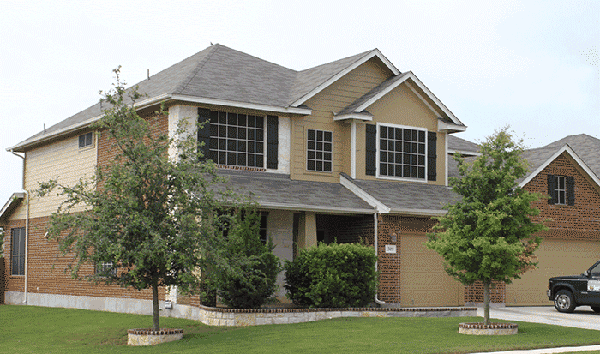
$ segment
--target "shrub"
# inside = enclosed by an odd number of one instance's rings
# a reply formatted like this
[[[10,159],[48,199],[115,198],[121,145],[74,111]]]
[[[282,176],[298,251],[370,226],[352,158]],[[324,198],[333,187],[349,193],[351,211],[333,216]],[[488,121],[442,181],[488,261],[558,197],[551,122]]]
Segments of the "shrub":
[[[375,270],[376,255],[372,247],[356,244],[334,244],[328,245],[320,244],[309,248],[302,250],[294,261],[285,261],[285,267],[287,296],[296,305],[302,306],[327,308],[365,307],[368,303],[372,302],[375,295],[377,283],[377,274]]]
[[[265,245],[260,239],[260,215],[255,212],[239,213],[232,225],[225,240],[227,253],[228,267],[217,271],[213,280],[222,301],[231,308],[260,308],[272,295],[277,288],[276,283],[277,275],[282,269],[279,258],[272,253],[274,246],[270,239]]]

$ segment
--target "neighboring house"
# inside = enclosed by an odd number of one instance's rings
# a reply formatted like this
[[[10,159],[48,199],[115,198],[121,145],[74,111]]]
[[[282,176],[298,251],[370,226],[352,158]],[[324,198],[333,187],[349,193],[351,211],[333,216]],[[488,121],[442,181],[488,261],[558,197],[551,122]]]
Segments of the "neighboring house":
[[[498,284],[493,291],[492,302],[515,306],[532,305],[550,305],[545,291],[550,277],[567,274],[580,274],[600,258],[600,139],[583,134],[569,136],[543,147],[525,150],[523,156],[529,162],[529,172],[527,176],[518,181],[521,187],[531,192],[537,192],[551,197],[548,199],[541,199],[533,205],[540,210],[540,214],[534,218],[535,222],[543,222],[550,229],[539,234],[544,239],[535,253],[539,260],[538,269],[528,271],[510,285]],[[482,302],[482,286],[477,284],[466,289],[465,302]],[[449,160],[449,176],[458,177],[457,165]],[[463,142],[452,140],[457,151],[461,145],[468,152]]]

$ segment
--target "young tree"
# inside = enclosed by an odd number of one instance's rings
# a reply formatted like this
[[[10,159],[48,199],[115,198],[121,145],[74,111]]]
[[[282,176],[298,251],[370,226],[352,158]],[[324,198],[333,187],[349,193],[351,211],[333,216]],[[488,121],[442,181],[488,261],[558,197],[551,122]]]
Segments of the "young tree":
[[[469,285],[481,280],[484,287],[484,324],[489,325],[490,284],[494,281],[500,281],[509,284],[527,270],[536,268],[537,263],[533,253],[538,247],[542,239],[533,233],[544,230],[545,226],[531,222],[531,217],[539,214],[539,210],[531,207],[531,203],[540,199],[542,195],[524,190],[518,186],[517,180],[527,174],[527,163],[521,156],[523,149],[521,142],[514,142],[505,127],[483,143],[480,150],[481,155],[469,164],[457,156],[460,177],[451,179],[450,183],[456,193],[463,197],[457,202],[446,207],[448,211],[445,216],[438,218],[439,224],[433,229],[437,232],[429,235],[427,247],[434,250],[444,258],[446,272],[464,284]]]
[[[119,78],[120,68],[115,69],[116,81],[112,90],[103,95],[104,115],[92,128],[101,134],[106,134],[116,153],[115,159],[107,166],[98,166],[92,180],[83,180],[73,186],[59,185],[55,180],[40,184],[39,195],[43,196],[58,188],[58,194],[65,196],[66,200],[51,217],[48,231],[50,239],[58,239],[61,254],[74,254],[74,260],[69,266],[73,277],[77,278],[82,264],[102,265],[102,269],[87,277],[91,280],[118,284],[124,287],[131,286],[139,290],[151,288],[153,293],[153,330],[159,330],[159,286],[178,285],[183,292],[198,288],[199,279],[193,271],[205,268],[207,263],[217,267],[222,265],[223,253],[214,211],[223,207],[223,200],[227,199],[227,206],[235,205],[235,195],[229,194],[227,198],[214,192],[213,184],[226,182],[217,176],[212,162],[199,162],[200,153],[193,135],[184,133],[188,127],[180,126],[176,138],[152,129],[155,118],[141,118],[133,104],[141,97],[136,88],[127,91]],[[169,158],[169,146],[177,148],[177,159]],[[82,205],[88,206],[85,212],[73,213],[73,208]],[[156,117],[165,117],[166,113],[162,106]]]
[[[225,258],[226,263],[232,267],[217,269],[213,271],[212,280],[222,301],[231,308],[260,308],[277,288],[276,279],[282,268],[278,257],[273,254],[274,245],[270,239],[264,244],[260,236],[260,224],[261,214],[250,206],[232,216],[229,220],[230,226],[223,245],[226,250]]]

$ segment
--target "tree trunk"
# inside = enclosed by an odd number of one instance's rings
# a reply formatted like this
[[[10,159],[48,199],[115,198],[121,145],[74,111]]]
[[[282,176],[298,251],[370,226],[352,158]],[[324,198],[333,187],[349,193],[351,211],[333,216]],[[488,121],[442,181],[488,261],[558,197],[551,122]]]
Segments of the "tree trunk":
[[[483,280],[484,292],[484,325],[489,325],[490,321],[489,322],[489,317],[490,297],[490,283],[492,283],[488,280],[484,281]]]
[[[158,332],[159,328],[159,304],[158,287],[158,283],[157,281],[153,281],[152,287],[153,291],[153,330]]]

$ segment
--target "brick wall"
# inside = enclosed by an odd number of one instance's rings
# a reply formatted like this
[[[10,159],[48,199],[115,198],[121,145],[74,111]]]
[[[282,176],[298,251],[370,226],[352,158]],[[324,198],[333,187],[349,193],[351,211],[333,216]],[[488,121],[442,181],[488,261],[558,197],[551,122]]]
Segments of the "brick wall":
[[[86,275],[92,274],[93,270],[92,265],[82,266],[79,272],[81,279],[72,279],[70,272],[67,268],[72,259],[72,255],[61,256],[58,249],[58,241],[50,241],[45,238],[46,227],[49,217],[30,219],[28,241],[28,292],[79,296],[114,297],[152,300],[152,293],[151,289],[139,291],[131,287],[123,288],[117,285],[95,284],[85,279]],[[16,220],[9,222],[5,230],[7,236],[4,241],[8,244],[4,251],[5,269],[4,275],[6,280],[6,291],[24,291],[24,276],[10,276],[10,256],[11,228],[25,227],[25,220]],[[160,287],[159,294],[160,300],[164,300],[164,288]]]
[[[527,191],[540,193],[547,195],[548,191],[547,180],[548,174],[574,177],[574,188],[575,202],[573,206],[563,205],[550,205],[545,198],[532,204],[540,210],[540,215],[534,218],[534,222],[540,222],[546,219],[553,219],[544,223],[550,230],[539,234],[545,238],[580,240],[600,240],[600,192],[586,175],[577,167],[577,163],[565,152],[558,157],[543,170],[524,187]]]
[[[471,285],[465,287],[465,297],[464,299],[466,303],[483,303],[483,291],[483,283],[479,281]],[[499,282],[493,281],[490,287],[490,303],[506,303],[506,284],[503,282]]]

